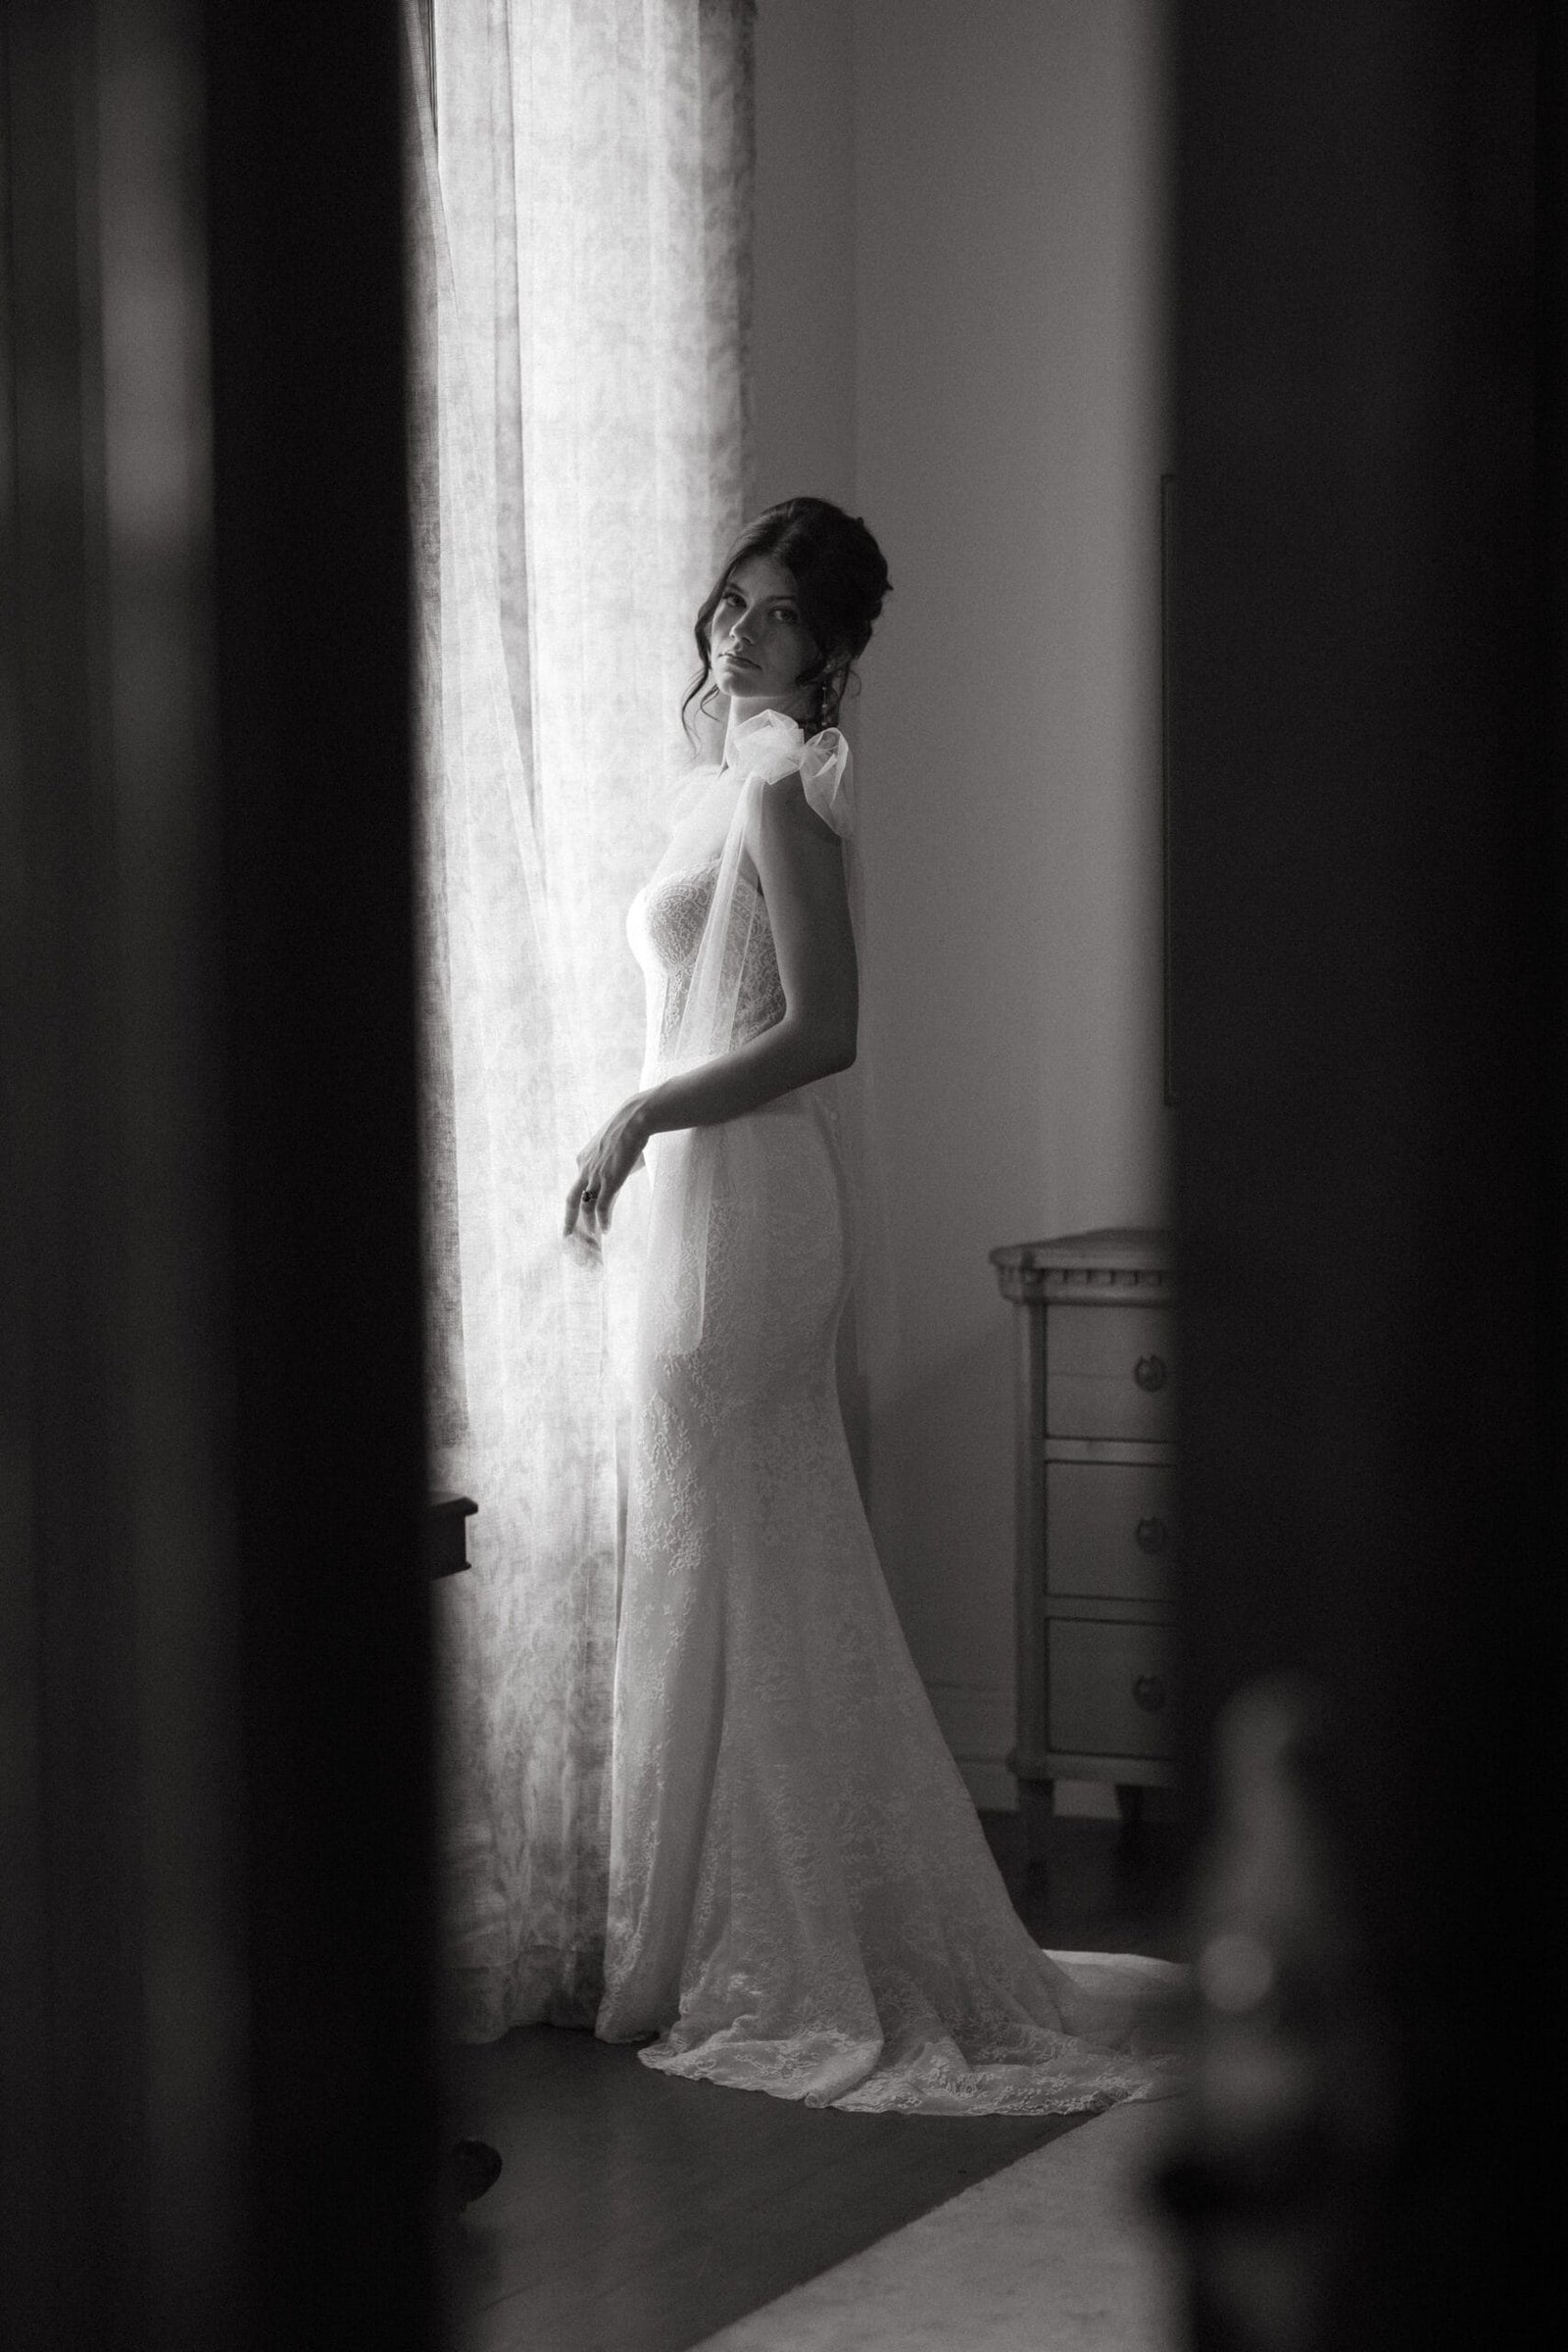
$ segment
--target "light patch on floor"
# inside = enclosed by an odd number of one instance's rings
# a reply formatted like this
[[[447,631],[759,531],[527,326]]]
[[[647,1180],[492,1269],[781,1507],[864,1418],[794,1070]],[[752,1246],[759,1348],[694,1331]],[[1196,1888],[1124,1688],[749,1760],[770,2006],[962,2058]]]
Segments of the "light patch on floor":
[[[1037,2150],[844,2263],[706,2339],[694,2352],[1172,2352],[1180,2340],[1174,2251],[1149,2210],[1143,2182],[1179,2111],[1179,2100],[1122,2105]]]

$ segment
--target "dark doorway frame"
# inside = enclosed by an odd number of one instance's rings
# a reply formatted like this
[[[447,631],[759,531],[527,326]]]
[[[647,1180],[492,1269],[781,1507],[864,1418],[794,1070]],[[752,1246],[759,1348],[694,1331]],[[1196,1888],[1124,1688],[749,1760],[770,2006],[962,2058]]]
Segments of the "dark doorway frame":
[[[248,10],[177,0],[11,0],[3,20],[5,511],[7,851],[0,902],[4,992],[3,1643],[7,1684],[0,1954],[0,2301],[17,2346],[427,2346],[437,2334],[437,2090],[431,1967],[432,1809],[413,987],[398,12],[364,0]]]
[[[1334,2183],[1331,2153],[1294,2174],[1272,2223],[1245,2210],[1260,2162],[1209,2165],[1207,2218],[1189,2200],[1200,2345],[1267,2347],[1223,2308],[1216,2243],[1232,2223],[1277,2248],[1297,2220],[1338,2260],[1321,2220],[1332,2188],[1364,2235],[1315,2341],[1390,2348],[1470,2336],[1544,2341],[1525,2298],[1552,2271],[1552,2185],[1540,2161],[1561,2099],[1562,2005],[1554,1975],[1563,1848],[1564,1068],[1563,47],[1557,12],[1517,0],[1183,1],[1175,13],[1177,136],[1176,466],[1181,485],[1173,935],[1183,1348],[1181,1637],[1188,1697],[1186,1772],[1201,1835],[1214,1818],[1213,1733],[1227,1700],[1283,1670],[1309,1677],[1333,1723],[1332,1838],[1383,2046],[1403,2097],[1400,2153],[1386,2177]],[[1462,2029],[1487,1982],[1509,1990],[1478,2036]]]

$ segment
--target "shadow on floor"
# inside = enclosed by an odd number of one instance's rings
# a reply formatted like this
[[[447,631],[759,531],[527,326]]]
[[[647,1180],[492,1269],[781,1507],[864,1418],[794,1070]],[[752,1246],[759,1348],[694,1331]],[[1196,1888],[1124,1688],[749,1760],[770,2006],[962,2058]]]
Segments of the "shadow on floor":
[[[980,1820],[1018,1915],[1043,1946],[1065,1950],[1135,1951],[1162,1959],[1183,1960],[1189,1957],[1185,1938],[1182,1833],[1174,1823],[1151,1820],[1132,1825],[1097,1818],[1062,1818],[1050,1822],[1046,1857],[1030,1863],[1023,1814],[983,1813]]]

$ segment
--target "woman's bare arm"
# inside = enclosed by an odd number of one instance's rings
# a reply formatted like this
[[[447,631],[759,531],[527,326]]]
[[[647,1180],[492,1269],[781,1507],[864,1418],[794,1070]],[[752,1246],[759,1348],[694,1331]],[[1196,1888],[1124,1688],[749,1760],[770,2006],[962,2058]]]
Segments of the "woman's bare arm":
[[[744,1114],[854,1062],[858,1028],[858,972],[839,836],[810,808],[798,774],[763,787],[753,850],[772,933],[786,1008],[778,1022],[737,1048],[628,1099],[580,1157],[578,1177],[567,1202],[566,1231],[608,1224],[610,1203],[655,1133],[718,1123]],[[596,1189],[593,1220],[584,1217],[582,1188]]]

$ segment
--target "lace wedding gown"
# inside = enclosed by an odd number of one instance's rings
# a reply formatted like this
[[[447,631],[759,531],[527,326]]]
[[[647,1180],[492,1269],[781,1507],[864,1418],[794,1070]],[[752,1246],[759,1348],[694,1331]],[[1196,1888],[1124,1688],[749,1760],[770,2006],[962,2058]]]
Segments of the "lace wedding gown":
[[[872,1544],[844,1434],[835,1385],[835,1333],[850,1284],[853,1186],[847,1181],[832,1080],[800,1089],[740,1119],[656,1142],[649,1258],[644,1276],[614,1707],[610,1917],[600,2036],[616,2041],[658,2034],[641,2058],[667,2072],[851,2109],[989,2113],[1092,2110],[1176,2086],[1171,2026],[1181,1972],[1154,1961],[1075,1954],[1066,1966],[1036,1948],[1013,1910],[904,1640]],[[771,711],[731,731],[728,773],[708,771],[653,883],[634,902],[628,929],[650,990],[650,1078],[765,1029],[785,1008],[767,918],[744,846],[749,802],[776,776],[799,769],[813,807],[848,835],[847,751],[836,732],[813,738]]]

